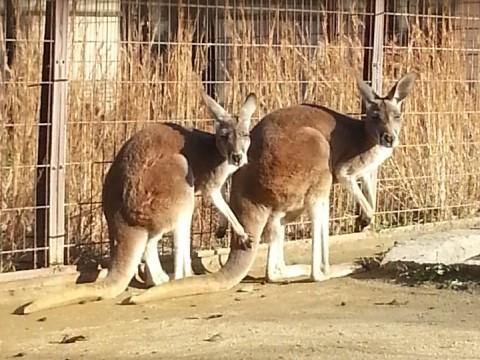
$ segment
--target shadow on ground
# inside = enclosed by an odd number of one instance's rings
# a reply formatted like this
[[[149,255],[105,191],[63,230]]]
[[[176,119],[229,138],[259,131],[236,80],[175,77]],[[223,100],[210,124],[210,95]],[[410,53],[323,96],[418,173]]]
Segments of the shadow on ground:
[[[394,262],[383,265],[380,264],[384,254],[377,254],[376,256],[358,259],[358,262],[362,267],[364,271],[359,272],[351,275],[352,278],[360,280],[382,280],[405,286],[419,286],[427,284],[436,286],[439,289],[446,288],[456,290],[467,290],[480,289],[480,266],[467,264],[455,264],[451,265],[437,264],[421,264],[413,262]]]

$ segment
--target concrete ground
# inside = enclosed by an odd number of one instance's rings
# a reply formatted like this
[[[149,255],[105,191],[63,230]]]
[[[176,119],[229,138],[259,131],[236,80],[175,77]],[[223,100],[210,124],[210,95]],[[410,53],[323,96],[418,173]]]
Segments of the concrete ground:
[[[319,283],[299,282],[282,285],[262,284],[264,253],[258,259],[251,275],[260,279],[250,284],[242,284],[234,290],[221,293],[172,300],[136,306],[119,306],[113,301],[76,305],[23,316],[10,314],[17,306],[43,293],[58,290],[58,288],[39,289],[23,288],[14,284],[0,291],[0,358],[53,359],[318,359],[480,359],[480,290],[475,286],[459,291],[438,288],[433,284],[403,286],[375,271]],[[332,244],[332,262],[337,263],[372,256],[391,247],[393,242],[407,238],[415,238],[416,232],[368,237],[356,242],[348,241]],[[308,261],[308,243],[287,247],[286,251],[291,262]],[[247,291],[237,292],[241,287]]]

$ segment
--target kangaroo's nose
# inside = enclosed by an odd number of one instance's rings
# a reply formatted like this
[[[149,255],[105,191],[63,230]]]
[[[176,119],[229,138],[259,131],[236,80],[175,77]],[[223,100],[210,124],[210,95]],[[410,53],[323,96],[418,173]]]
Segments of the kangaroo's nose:
[[[387,133],[383,133],[380,138],[380,145],[387,147],[392,147],[395,140],[395,136]]]
[[[239,165],[241,162],[242,158],[242,154],[235,153],[237,154],[232,154],[231,159],[232,159],[232,163],[235,165]]]

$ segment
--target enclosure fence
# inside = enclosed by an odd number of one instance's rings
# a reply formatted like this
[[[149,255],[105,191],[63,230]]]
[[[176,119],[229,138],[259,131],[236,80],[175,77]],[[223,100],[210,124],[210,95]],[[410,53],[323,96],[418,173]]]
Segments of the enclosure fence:
[[[318,103],[361,118],[362,106],[353,75],[358,70],[377,92],[387,91],[400,76],[408,71],[416,71],[419,75],[413,94],[405,101],[401,145],[377,174],[375,230],[478,216],[480,209],[480,36],[480,0],[438,1],[391,1],[237,0],[154,1],[134,0],[4,0],[0,7],[0,273],[64,264],[89,265],[104,260],[108,253],[108,237],[101,207],[101,194],[103,179],[117,151],[134,132],[149,124],[168,121],[212,131],[212,122],[201,99],[201,92],[206,91],[233,113],[251,90],[257,94],[259,105],[254,117],[255,122],[270,111],[302,102]],[[227,247],[229,239],[219,240],[213,236],[218,214],[207,199],[197,198],[191,239],[195,250]],[[350,194],[336,184],[331,193],[330,232],[335,235],[355,232],[356,207]],[[310,221],[306,216],[287,226],[287,238],[292,240],[310,238]],[[171,238],[160,243],[164,254],[171,250]]]

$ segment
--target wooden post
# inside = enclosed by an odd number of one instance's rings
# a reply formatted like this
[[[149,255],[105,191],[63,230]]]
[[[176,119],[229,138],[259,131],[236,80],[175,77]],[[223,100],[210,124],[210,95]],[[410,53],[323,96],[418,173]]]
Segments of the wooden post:
[[[36,197],[36,247],[49,247],[48,262],[44,261],[46,257],[44,251],[37,252],[35,257],[36,265],[42,266],[49,265],[62,265],[64,260],[65,222],[64,214],[65,184],[65,156],[67,105],[67,60],[68,28],[68,2],[61,0],[46,0],[46,10],[41,97],[39,133],[38,138],[37,180]]]
[[[20,13],[20,5],[17,0],[15,4],[13,0],[6,0],[4,3],[4,18],[2,19],[1,26],[5,25],[5,29],[2,28],[2,32],[5,31],[1,39],[2,41],[2,49],[4,58],[1,59],[6,62],[2,63],[3,77],[3,82],[4,82],[2,91],[4,92],[5,98],[7,93],[7,86],[6,82],[9,80],[4,77],[7,75],[6,70],[14,67],[16,58],[17,30]],[[15,130],[13,122],[13,109],[11,108],[3,114],[5,141],[7,143],[13,144],[15,140],[14,136],[15,134]]]
[[[14,0],[6,0],[5,5],[5,15],[6,26],[5,33],[7,41],[6,44],[6,48],[7,62],[10,69],[14,65],[16,58],[16,51],[17,29],[18,13],[19,15],[20,10],[14,5],[20,6],[20,3],[14,4]]]
[[[5,38],[3,30],[3,17],[0,13],[0,124],[4,123],[4,108],[6,99],[5,98],[6,75],[7,61],[6,55]]]

